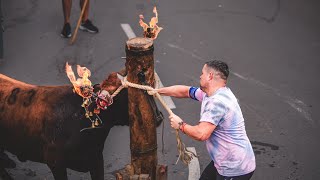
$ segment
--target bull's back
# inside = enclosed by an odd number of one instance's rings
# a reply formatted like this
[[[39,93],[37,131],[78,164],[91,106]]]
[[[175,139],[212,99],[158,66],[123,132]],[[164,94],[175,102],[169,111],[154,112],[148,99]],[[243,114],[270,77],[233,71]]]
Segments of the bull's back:
[[[45,145],[50,139],[47,134],[52,132],[56,127],[55,126],[58,117],[57,113],[63,113],[59,110],[63,105],[67,106],[65,101],[72,96],[74,96],[71,86],[37,86],[24,83],[0,74],[0,146],[19,156],[22,147],[24,151],[23,155],[28,159],[32,159],[36,161],[40,161],[42,152]],[[38,152],[40,157],[28,157],[31,155],[36,155]]]

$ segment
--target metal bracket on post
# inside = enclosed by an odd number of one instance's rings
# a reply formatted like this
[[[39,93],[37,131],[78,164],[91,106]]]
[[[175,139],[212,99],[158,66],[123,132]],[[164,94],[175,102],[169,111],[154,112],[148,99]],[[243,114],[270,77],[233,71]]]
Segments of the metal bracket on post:
[[[164,117],[161,111],[160,112],[157,106],[153,97],[153,96],[148,95],[146,90],[144,90],[144,93],[147,94],[148,100],[152,108],[155,113],[156,126],[158,126],[163,122],[164,118]],[[139,81],[142,85],[148,85],[148,86],[150,85],[146,83],[144,70],[143,70],[137,74]]]

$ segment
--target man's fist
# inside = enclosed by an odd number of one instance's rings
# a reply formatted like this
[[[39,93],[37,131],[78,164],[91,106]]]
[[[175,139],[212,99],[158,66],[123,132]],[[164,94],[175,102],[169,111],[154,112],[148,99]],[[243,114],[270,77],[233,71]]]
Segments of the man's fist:
[[[182,119],[178,116],[174,114],[170,115],[169,117],[171,125],[171,127],[177,130],[179,129],[179,122],[182,122]]]

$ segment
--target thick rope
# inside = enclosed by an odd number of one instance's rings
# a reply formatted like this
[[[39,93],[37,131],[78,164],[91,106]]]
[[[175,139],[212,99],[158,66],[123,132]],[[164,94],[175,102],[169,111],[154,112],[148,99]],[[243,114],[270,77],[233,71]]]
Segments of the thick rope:
[[[169,116],[174,115],[174,114],[157,91],[157,90],[149,86],[142,85],[129,82],[128,82],[126,76],[122,81],[121,79],[122,84],[111,96],[112,98],[116,96],[123,88],[133,87],[134,88],[145,90],[147,91],[149,95],[155,96],[160,102],[167,112],[168,112]],[[176,162],[176,165],[178,162],[180,158],[182,162],[186,164],[189,164],[193,157],[197,157],[194,153],[190,151],[186,148],[184,143],[182,142],[179,134],[179,130],[177,130],[175,131],[177,142],[177,148],[179,152],[179,156]]]
[[[124,87],[125,89],[124,85],[121,85],[111,96],[111,98],[113,98],[120,93],[120,92]]]

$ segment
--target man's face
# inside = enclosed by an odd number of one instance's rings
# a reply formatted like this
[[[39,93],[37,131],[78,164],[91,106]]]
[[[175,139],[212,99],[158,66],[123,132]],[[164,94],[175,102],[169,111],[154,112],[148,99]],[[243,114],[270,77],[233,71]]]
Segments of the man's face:
[[[205,90],[207,89],[209,82],[209,73],[207,68],[205,64],[202,69],[202,72],[200,76],[200,89],[205,92],[206,92]]]

